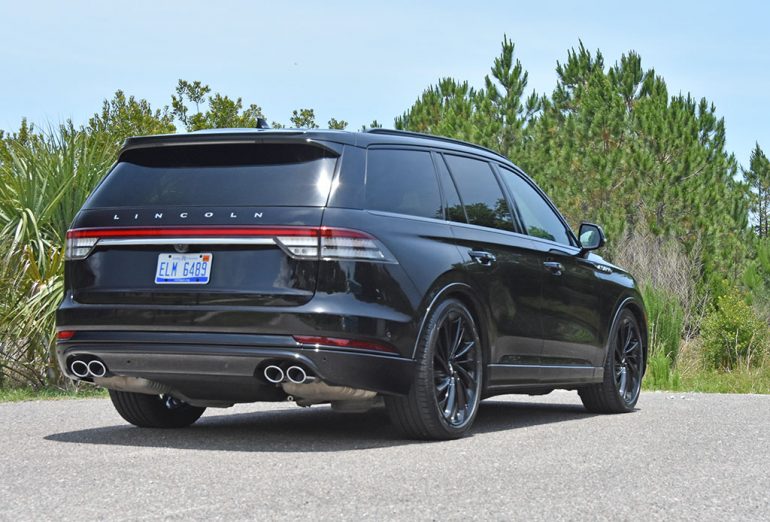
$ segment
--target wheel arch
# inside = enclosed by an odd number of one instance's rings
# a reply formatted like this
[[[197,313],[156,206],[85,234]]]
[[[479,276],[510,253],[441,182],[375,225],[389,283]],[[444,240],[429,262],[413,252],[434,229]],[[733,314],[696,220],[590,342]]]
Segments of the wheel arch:
[[[422,315],[416,335],[412,355],[413,359],[416,355],[418,344],[429,315],[438,303],[445,299],[452,298],[458,299],[468,308],[477,324],[482,344],[482,351],[485,362],[489,360],[489,351],[491,344],[490,336],[491,326],[488,312],[483,305],[483,301],[477,296],[472,286],[465,281],[457,280],[447,280],[443,278],[435,283],[431,290],[427,293],[426,304],[423,308]]]

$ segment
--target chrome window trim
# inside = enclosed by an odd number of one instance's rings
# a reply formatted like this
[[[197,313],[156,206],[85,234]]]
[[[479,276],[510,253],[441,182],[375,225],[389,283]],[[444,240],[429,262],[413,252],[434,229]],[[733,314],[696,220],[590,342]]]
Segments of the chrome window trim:
[[[452,223],[446,220],[437,218],[432,218],[421,216],[417,216],[409,214],[397,213],[385,211],[375,210],[368,210],[367,208],[366,212],[370,214],[385,217],[390,217],[403,219],[407,219],[420,220],[418,221],[437,223],[446,225]]]

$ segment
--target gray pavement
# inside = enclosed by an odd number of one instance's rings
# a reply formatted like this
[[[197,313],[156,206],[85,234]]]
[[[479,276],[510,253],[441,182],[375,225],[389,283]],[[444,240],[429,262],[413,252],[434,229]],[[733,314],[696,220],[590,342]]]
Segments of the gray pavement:
[[[576,393],[556,392],[545,397],[505,396],[484,401],[472,435],[459,441],[424,443],[401,440],[382,410],[361,414],[340,414],[322,406],[304,409],[288,404],[243,405],[227,410],[210,409],[194,427],[176,431],[138,429],[125,424],[105,399],[0,403],[0,520],[107,519],[111,520],[280,519],[544,520],[563,519],[770,520],[770,396],[643,393],[636,413],[600,417],[583,411]]]

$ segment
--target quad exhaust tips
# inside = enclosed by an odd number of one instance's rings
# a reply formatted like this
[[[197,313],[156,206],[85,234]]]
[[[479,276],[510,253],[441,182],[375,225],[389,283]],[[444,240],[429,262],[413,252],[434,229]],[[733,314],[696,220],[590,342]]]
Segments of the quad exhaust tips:
[[[285,382],[290,382],[296,384],[301,384],[315,380],[315,377],[309,376],[306,370],[299,366],[290,366],[284,371],[279,365],[268,365],[263,372],[264,377],[269,383],[278,384]]]
[[[104,363],[96,358],[89,361],[78,358],[73,361],[70,365],[70,369],[73,375],[81,379],[91,377],[101,378],[106,376],[108,372]]]

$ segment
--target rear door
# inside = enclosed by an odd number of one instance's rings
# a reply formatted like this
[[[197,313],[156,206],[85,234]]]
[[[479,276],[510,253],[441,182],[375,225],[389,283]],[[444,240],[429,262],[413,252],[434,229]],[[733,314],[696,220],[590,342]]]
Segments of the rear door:
[[[488,306],[493,325],[489,341],[491,351],[489,379],[490,387],[496,383],[535,382],[539,376],[537,364],[542,351],[542,332],[539,311],[539,303],[543,274],[532,252],[531,240],[525,236],[514,232],[513,218],[502,190],[488,162],[464,156],[445,154],[439,165],[445,192],[456,199],[457,189],[461,200],[455,204],[448,202],[448,218],[453,221],[453,232],[465,262],[464,268],[475,289],[480,293]]]
[[[68,235],[68,285],[75,300],[84,303],[147,304],[168,305],[183,304],[293,306],[308,302],[316,291],[318,234],[339,154],[331,148],[305,143],[251,143],[225,143],[155,146],[124,151],[116,165],[87,201]]]

